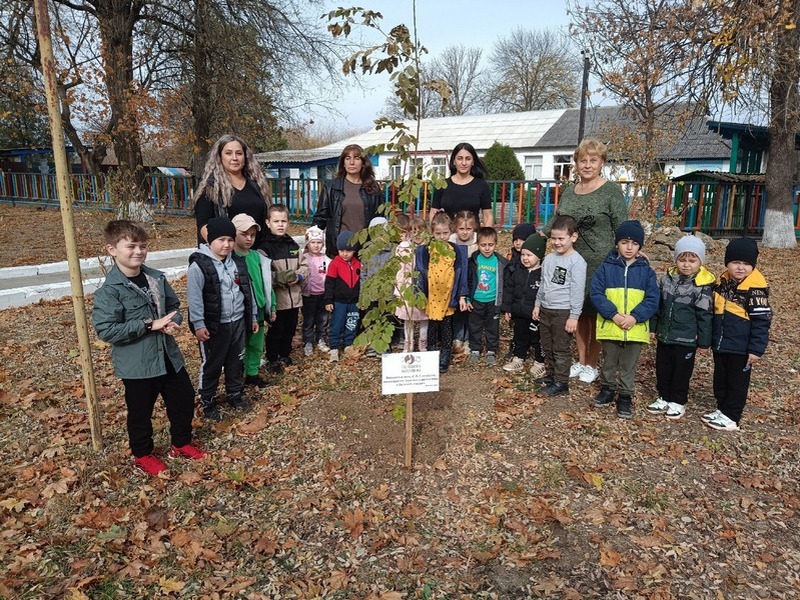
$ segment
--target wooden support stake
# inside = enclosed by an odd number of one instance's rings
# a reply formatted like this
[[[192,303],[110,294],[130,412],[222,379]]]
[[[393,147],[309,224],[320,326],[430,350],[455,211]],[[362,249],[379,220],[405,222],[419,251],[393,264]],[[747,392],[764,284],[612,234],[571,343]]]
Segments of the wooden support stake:
[[[77,247],[72,209],[72,192],[68,178],[69,173],[63,133],[63,127],[56,84],[55,62],[52,48],[47,0],[34,0],[36,22],[50,123],[50,127],[56,171],[57,192],[59,198],[70,278],[73,308],[80,352],[80,359],[84,383],[93,449],[97,451],[103,450],[103,445],[88,329],[79,258]]]
[[[407,393],[406,398],[405,430],[405,468],[411,469],[412,464],[412,441],[413,419],[413,393]]]

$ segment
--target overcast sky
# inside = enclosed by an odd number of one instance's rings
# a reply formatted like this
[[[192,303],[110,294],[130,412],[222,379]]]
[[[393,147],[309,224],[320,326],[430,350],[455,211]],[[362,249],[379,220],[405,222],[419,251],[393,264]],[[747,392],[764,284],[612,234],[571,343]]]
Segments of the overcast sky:
[[[493,42],[516,27],[528,29],[567,29],[568,21],[564,0],[417,0],[417,23],[419,39],[429,51],[429,57],[434,57],[444,48],[453,45],[480,46],[484,51],[484,60],[490,55]],[[368,89],[358,89],[354,84],[335,106],[344,116],[322,117],[345,129],[369,130],[373,125],[372,121],[379,115],[391,90],[387,76],[380,75],[366,77],[362,80]],[[386,31],[401,23],[412,26],[412,0],[364,0],[356,4],[381,13]],[[336,0],[327,0],[326,11],[351,4]]]

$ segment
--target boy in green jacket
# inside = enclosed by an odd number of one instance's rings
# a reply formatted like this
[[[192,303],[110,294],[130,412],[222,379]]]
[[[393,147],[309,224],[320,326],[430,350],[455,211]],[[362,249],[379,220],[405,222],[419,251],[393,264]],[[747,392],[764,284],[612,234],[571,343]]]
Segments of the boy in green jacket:
[[[129,444],[135,458],[134,465],[150,475],[157,475],[168,467],[154,454],[152,414],[159,393],[163,397],[170,425],[171,443],[169,458],[201,459],[208,454],[192,444],[192,423],[195,393],[186,370],[179,348],[173,338],[182,319],[179,313],[179,300],[161,272],[144,265],[147,255],[147,232],[137,224],[127,220],[116,220],[108,223],[104,230],[107,251],[115,263],[94,298],[93,324],[99,338],[112,346],[111,353],[116,375],[121,378],[125,387]]]

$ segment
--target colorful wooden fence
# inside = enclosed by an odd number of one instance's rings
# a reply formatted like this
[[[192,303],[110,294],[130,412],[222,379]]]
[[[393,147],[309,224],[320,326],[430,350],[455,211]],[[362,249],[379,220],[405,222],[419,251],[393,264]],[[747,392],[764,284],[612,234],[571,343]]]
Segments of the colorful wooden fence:
[[[763,183],[729,183],[687,180],[673,183],[662,190],[667,201],[648,209],[656,218],[671,217],[685,230],[698,230],[714,235],[761,234],[766,202],[766,191]],[[494,220],[497,227],[510,228],[520,222],[531,222],[540,227],[551,219],[557,207],[561,187],[554,182],[524,181],[490,181]],[[18,204],[57,205],[55,176],[51,174],[25,173],[0,173],[0,202]],[[287,205],[294,221],[309,221],[315,210],[324,181],[312,179],[287,179],[270,179],[271,201]],[[149,202],[156,213],[191,215],[191,200],[193,185],[191,177],[152,175],[147,178]],[[71,175],[70,179],[76,206],[111,210],[113,204],[104,175]],[[408,209],[427,217],[431,204],[433,189],[429,182],[424,182],[413,206]],[[637,216],[637,207],[648,203],[638,201],[633,183],[621,182],[627,201],[633,205],[632,216]],[[385,201],[397,204],[397,189],[384,184]],[[795,187],[794,217],[796,230],[800,231],[800,218]]]

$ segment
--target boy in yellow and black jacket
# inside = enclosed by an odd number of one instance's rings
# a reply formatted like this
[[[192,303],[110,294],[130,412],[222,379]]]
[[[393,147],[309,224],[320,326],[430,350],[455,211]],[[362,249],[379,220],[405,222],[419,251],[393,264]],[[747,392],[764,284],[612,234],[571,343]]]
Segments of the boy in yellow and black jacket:
[[[646,259],[637,255],[644,242],[644,231],[639,221],[624,221],[615,231],[615,250],[611,251],[592,277],[590,288],[590,299],[598,311],[596,337],[603,347],[603,365],[601,371],[601,389],[593,401],[596,407],[612,404],[616,392],[618,395],[616,405],[618,418],[632,419],[632,401],[636,366],[642,346],[649,343],[649,321],[656,312],[659,304],[659,290],[656,276]]]
[[[714,313],[712,323],[712,346],[714,361],[713,389],[718,409],[700,418],[710,427],[719,430],[736,431],[747,399],[752,366],[764,353],[768,344],[772,313],[768,298],[769,290],[766,279],[756,268],[758,249],[756,242],[750,238],[738,238],[730,241],[725,254],[726,271],[720,276],[714,289]]]

